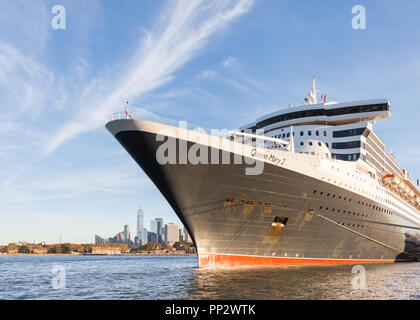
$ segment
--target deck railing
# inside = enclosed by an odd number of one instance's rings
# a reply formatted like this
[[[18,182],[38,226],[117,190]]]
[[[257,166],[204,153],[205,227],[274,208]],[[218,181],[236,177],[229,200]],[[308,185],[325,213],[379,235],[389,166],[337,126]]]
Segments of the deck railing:
[[[211,135],[215,135],[211,133],[218,131],[214,129],[214,130],[200,126],[192,124],[186,121],[180,121],[166,118],[151,114],[141,113],[137,112],[129,113],[123,112],[110,115],[108,118],[109,121],[129,119],[136,120],[142,120],[155,122],[172,126],[179,128],[185,128],[183,129],[193,130]]]

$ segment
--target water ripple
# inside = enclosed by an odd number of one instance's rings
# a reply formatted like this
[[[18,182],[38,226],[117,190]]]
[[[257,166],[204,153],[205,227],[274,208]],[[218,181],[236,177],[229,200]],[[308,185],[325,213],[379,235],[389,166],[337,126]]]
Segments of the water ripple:
[[[352,266],[314,266],[310,267],[290,266],[267,268],[209,270],[197,268],[197,258],[192,256],[120,256],[116,257],[98,256],[20,256],[16,257],[0,257],[0,299],[157,299],[324,299],[405,299],[420,300],[420,263],[365,265],[366,273],[366,290],[353,290],[352,279],[356,276],[352,272]],[[65,271],[65,288],[54,289],[52,284],[53,276],[52,270],[55,265],[62,266]]]

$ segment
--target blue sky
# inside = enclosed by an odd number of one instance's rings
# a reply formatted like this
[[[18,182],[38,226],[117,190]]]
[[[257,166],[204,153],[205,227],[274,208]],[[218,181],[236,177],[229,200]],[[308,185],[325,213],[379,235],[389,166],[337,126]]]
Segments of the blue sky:
[[[153,217],[163,217],[166,222],[180,222],[170,207],[146,176],[104,127],[107,115],[124,110],[124,103],[128,98],[135,109],[178,120],[184,120],[210,128],[236,128],[264,114],[301,102],[309,90],[312,75],[317,75],[319,87],[330,98],[338,101],[385,97],[391,101],[393,118],[379,121],[375,128],[400,162],[415,178],[420,176],[420,154],[418,121],[420,113],[417,101],[420,87],[420,27],[417,14],[420,10],[420,2],[415,0],[400,2],[389,0],[363,1],[264,0],[190,1],[152,1],[14,0],[0,2],[0,243],[5,244],[14,241],[35,241],[58,242],[60,237],[67,242],[92,242],[95,234],[112,236],[128,223],[134,232],[137,207],[141,203],[144,209],[146,226]],[[367,14],[367,30],[352,30],[352,7],[358,4],[365,5]],[[66,30],[56,30],[51,27],[51,9],[57,3],[66,8]]]

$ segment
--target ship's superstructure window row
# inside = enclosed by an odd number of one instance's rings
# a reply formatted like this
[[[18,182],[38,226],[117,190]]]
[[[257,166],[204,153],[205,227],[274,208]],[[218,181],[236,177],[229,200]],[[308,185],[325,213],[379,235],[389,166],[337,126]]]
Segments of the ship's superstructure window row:
[[[285,121],[303,118],[327,116],[327,117],[358,113],[376,112],[381,111],[389,111],[389,104],[377,104],[373,105],[367,105],[347,107],[342,108],[330,109],[316,109],[308,110],[293,112],[275,116],[257,123],[253,129],[260,129],[270,125]]]
[[[366,129],[367,128],[358,128],[354,129],[351,129],[338,131],[334,131],[333,134],[333,138],[338,138],[354,136],[359,136],[363,134]]]
[[[360,155],[360,153],[350,154],[339,154],[333,153],[332,156],[334,159],[348,161],[357,161],[359,159]]]
[[[332,143],[332,148],[335,149],[349,149],[360,148],[361,146],[361,141],[352,141],[348,142],[344,142],[336,143]]]

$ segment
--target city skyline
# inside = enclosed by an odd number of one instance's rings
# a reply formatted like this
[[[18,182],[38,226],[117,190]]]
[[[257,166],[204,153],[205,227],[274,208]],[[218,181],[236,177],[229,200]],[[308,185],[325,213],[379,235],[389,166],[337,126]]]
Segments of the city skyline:
[[[22,241],[68,242],[87,243],[92,241],[92,234],[114,234],[116,226],[128,224],[135,233],[137,207],[141,201],[147,224],[155,216],[181,224],[171,207],[149,179],[104,127],[108,114],[123,111],[128,99],[132,111],[188,122],[207,128],[238,128],[270,112],[302,103],[309,89],[312,76],[316,75],[321,92],[331,100],[343,101],[382,98],[390,99],[393,118],[375,123],[375,129],[401,164],[416,181],[420,176],[420,148],[411,142],[418,134],[417,80],[420,73],[418,54],[420,46],[413,38],[418,26],[416,13],[420,10],[420,2],[408,2],[403,5],[391,0],[350,2],[278,1],[142,1],[126,0],[124,4],[108,1],[63,0],[59,3],[66,9],[67,24],[65,29],[57,30],[51,27],[53,0],[16,0],[0,2],[0,102],[2,106],[0,136],[0,210],[2,217],[0,228],[0,244]],[[352,7],[357,4],[366,6],[367,30],[353,30],[352,25]]]
[[[164,223],[163,218],[157,217],[150,221],[149,228],[148,230],[144,224],[144,212],[140,204],[140,208],[137,211],[137,227],[135,235],[133,237],[128,224],[124,225],[123,231],[119,232],[114,236],[110,235],[95,234],[94,239],[94,243],[123,243],[135,246],[139,246],[144,245],[150,242],[155,243],[150,240],[151,232],[155,234],[156,243],[166,243],[172,245],[182,239],[182,241],[190,242],[190,237],[185,227],[182,223],[178,224],[172,222]],[[138,231],[142,229],[142,233]]]

